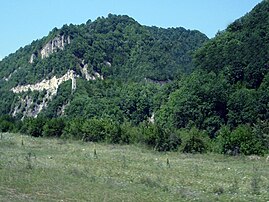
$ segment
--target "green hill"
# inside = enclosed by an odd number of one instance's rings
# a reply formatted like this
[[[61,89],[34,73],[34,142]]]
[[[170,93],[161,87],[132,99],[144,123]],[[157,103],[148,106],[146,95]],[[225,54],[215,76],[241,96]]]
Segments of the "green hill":
[[[269,1],[264,1],[255,7],[252,11],[228,26],[227,29],[217,34],[216,37],[209,41],[195,53],[194,58],[196,69],[191,75],[179,81],[179,87],[171,93],[168,100],[160,109],[156,115],[159,124],[168,128],[183,128],[196,127],[200,130],[206,130],[213,139],[215,136],[223,152],[234,151],[239,151],[246,154],[253,153],[259,153],[259,151],[265,149],[267,152],[269,147],[268,140],[269,96],[268,92],[269,66]]]
[[[173,80],[180,74],[191,72],[194,67],[192,61],[191,53],[209,39],[198,31],[192,31],[181,28],[171,28],[167,29],[143,26],[130,17],[109,14],[107,18],[101,17],[94,21],[89,20],[85,24],[77,25],[65,25],[60,29],[55,28],[46,37],[35,41],[5,58],[0,63],[0,90],[1,94],[0,109],[0,114],[9,114],[19,118],[36,116],[42,112],[46,117],[57,117],[61,115],[93,117],[111,116],[116,111],[116,118],[121,119],[135,116],[134,123],[145,119],[153,109],[151,100],[145,101],[150,109],[144,109],[136,115],[126,114],[126,108],[131,107],[126,99],[134,98],[139,100],[133,100],[129,102],[137,102],[142,99],[140,93],[152,100],[152,92],[148,92],[151,87],[150,84],[163,83]],[[113,111],[106,111],[106,107]],[[132,109],[137,112],[140,109]]]
[[[22,132],[35,136],[52,136],[79,139],[86,141],[114,143],[140,143],[145,144],[159,151],[179,150],[188,153],[203,153],[207,151],[235,155],[266,155],[269,150],[269,42],[269,0],[264,0],[250,12],[228,26],[226,30],[219,32],[212,40],[207,40],[206,36],[197,31],[191,31],[180,28],[166,29],[142,26],[127,16],[110,15],[106,18],[98,18],[96,21],[77,26],[67,24],[60,29],[54,29],[48,36],[29,45],[6,58],[0,63],[1,75],[1,87],[0,114],[8,114],[20,119],[25,119],[22,123],[9,116],[0,117],[0,131],[10,131],[18,129]],[[37,119],[26,119],[32,116]]]

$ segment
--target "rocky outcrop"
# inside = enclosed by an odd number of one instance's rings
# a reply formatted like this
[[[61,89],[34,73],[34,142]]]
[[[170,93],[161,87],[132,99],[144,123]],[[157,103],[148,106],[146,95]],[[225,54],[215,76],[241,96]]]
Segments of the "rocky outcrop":
[[[102,75],[95,71],[94,70],[93,74],[90,74],[88,71],[88,64],[85,64],[85,66],[83,61],[82,63],[83,66],[80,70],[82,75],[87,81],[92,80],[96,80],[97,78],[102,80],[104,79]]]
[[[88,81],[91,80],[96,80],[94,79],[96,78],[89,74],[87,67],[88,69],[88,64],[87,64],[83,66],[84,67],[80,69],[83,77]]]
[[[45,90],[49,92],[50,92],[51,95],[55,95],[57,92],[59,85],[64,82],[68,80],[72,80],[72,90],[73,92],[76,88],[76,75],[74,71],[72,70],[68,70],[68,71],[66,74],[59,78],[55,78],[57,77],[55,76],[49,80],[44,80],[38,83],[31,85],[30,84],[22,86],[18,86],[11,89],[14,93],[20,93],[29,91],[41,91]]]
[[[29,63],[32,64],[36,58],[37,56],[33,53],[30,58]]]
[[[25,96],[27,97],[23,98],[19,96],[19,100],[12,113],[13,118],[14,117],[18,115],[16,114],[21,114],[22,116],[22,120],[26,117],[37,117],[37,116],[43,109],[47,107],[48,103],[52,98],[52,97],[48,91],[43,98],[41,102],[37,103],[34,103],[32,98],[29,96]]]
[[[63,50],[66,44],[70,44],[70,36],[69,36],[61,35],[63,36],[58,36],[51,40],[46,44],[44,46],[41,50],[40,55],[41,53],[41,58],[43,59],[47,57],[51,54],[58,51],[59,49],[62,50]]]
[[[57,93],[58,88],[60,85],[62,83],[69,80],[72,80],[72,91],[73,93],[76,89],[76,75],[74,71],[73,70],[69,70],[66,74],[59,78],[54,77],[49,80],[44,80],[38,83],[31,85],[18,86],[11,89],[14,93],[20,93],[29,91],[38,91],[40,92],[45,90],[46,92],[45,96],[43,97],[41,102],[37,103],[34,103],[31,97],[27,96],[23,99],[24,98],[19,97],[19,101],[13,111],[12,114],[14,117],[18,114],[22,113],[22,119],[24,119],[24,117],[37,117],[37,116],[41,111],[47,107],[48,103],[48,102],[52,100],[54,95]],[[64,110],[67,106],[63,106],[60,114],[64,114]]]
[[[152,116],[148,118],[149,123],[150,123],[154,124],[155,122],[155,115],[156,114],[152,113]]]

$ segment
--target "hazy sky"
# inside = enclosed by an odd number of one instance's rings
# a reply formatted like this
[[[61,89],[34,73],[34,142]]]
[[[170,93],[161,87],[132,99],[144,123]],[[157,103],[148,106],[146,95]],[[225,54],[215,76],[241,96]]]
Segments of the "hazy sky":
[[[138,21],[139,23],[144,25],[164,27],[183,27],[187,29],[194,29],[199,30],[204,33],[210,38],[214,36],[218,30],[222,30],[236,19],[242,16],[248,12],[257,4],[263,0],[0,0],[0,23],[1,27],[0,36],[0,59],[35,40],[47,35],[55,26],[59,28],[66,24],[79,24],[84,23],[89,19],[94,20],[100,16],[106,16],[110,13],[115,14],[126,14]]]

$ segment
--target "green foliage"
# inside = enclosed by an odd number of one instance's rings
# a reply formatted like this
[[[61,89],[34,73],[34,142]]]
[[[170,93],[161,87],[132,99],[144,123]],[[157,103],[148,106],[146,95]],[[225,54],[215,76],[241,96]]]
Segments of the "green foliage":
[[[262,140],[258,137],[256,135],[253,131],[251,127],[248,125],[240,125],[232,131],[230,131],[227,127],[223,127],[220,131],[217,138],[219,144],[218,145],[222,150],[223,153],[235,155],[242,154],[249,155],[254,154],[259,155],[263,155],[265,151],[265,147],[263,145]]]
[[[76,118],[66,121],[65,127],[63,133],[63,135],[61,137],[68,139],[72,139],[81,140],[83,137],[83,133],[82,126],[84,122],[84,120],[80,118]]]
[[[262,144],[261,149],[264,149],[264,151],[268,151],[269,149],[269,124],[268,120],[264,121],[258,120],[258,121],[252,128],[252,132],[256,139]]]
[[[42,134],[47,137],[61,137],[61,136],[63,133],[63,131],[65,127],[65,123],[64,119],[60,118],[53,118],[48,120],[47,120],[44,126],[43,127],[43,132]]]
[[[33,118],[29,118],[25,120],[24,119],[24,123],[21,129],[21,132],[24,133],[25,133],[31,136],[38,137],[43,136],[43,127],[46,123],[47,120],[44,117],[40,116],[41,117]]]
[[[176,151],[181,142],[181,141],[178,135],[168,130],[165,130],[158,125],[152,124],[145,124],[145,123],[140,125],[142,138],[141,136],[141,138],[140,141],[154,148],[154,150],[161,151]]]
[[[63,109],[68,103],[71,100],[72,96],[70,96],[71,92],[71,81],[66,81],[68,82],[65,82],[59,86],[56,97],[50,102],[49,103],[45,110],[41,113],[44,116],[50,118],[55,118],[62,114],[63,113]]]
[[[92,118],[94,119],[89,119],[84,122],[82,126],[83,138],[84,141],[88,141],[97,142],[104,141],[106,140],[111,143],[119,143],[120,141],[120,135],[121,135],[119,126],[115,123],[108,119],[100,119]]]
[[[0,132],[11,132],[15,130],[16,128],[16,121],[15,119],[8,115],[4,115],[0,117]]]
[[[191,128],[190,130],[184,129],[183,128],[180,132],[180,137],[182,142],[180,148],[181,151],[185,153],[204,153],[208,150],[209,146],[209,139],[208,134],[202,131],[200,131],[196,128]]]
[[[191,76],[187,78],[182,80],[180,87],[171,94],[167,103],[163,105],[157,113],[157,122],[165,127],[169,128],[173,127],[178,129],[179,128],[184,128],[193,125],[199,129],[203,130],[207,130],[211,136],[214,136],[214,133],[219,129],[221,124],[225,123],[226,113],[227,115],[227,109],[226,104],[229,91],[228,85],[225,80],[219,80],[216,74],[212,73],[202,76],[204,77],[199,76],[204,72],[194,72]]]
[[[268,54],[269,46],[267,42],[269,37],[268,33],[268,22],[269,17],[268,12],[269,5],[268,1],[263,1],[254,8],[250,13],[234,22],[224,31],[220,33],[195,52],[194,57],[194,61],[197,68],[190,76],[181,78],[178,82],[177,88],[167,93],[168,99],[164,99],[156,113],[156,122],[165,128],[173,129],[188,128],[196,127],[199,130],[206,130],[211,139],[211,150],[219,153],[242,154],[256,154],[261,155],[268,150],[268,138],[266,134],[267,128],[266,123],[269,117],[268,108],[269,101],[268,90],[269,61]],[[191,147],[200,147],[202,141],[196,136],[191,136],[185,144],[182,138],[182,145],[186,145],[186,151],[191,151]]]
[[[191,52],[208,40],[205,35],[197,31],[192,31],[181,28],[166,29],[143,26],[128,16],[120,16],[109,14],[107,18],[99,18],[93,22],[89,20],[86,24],[78,25],[65,25],[60,29],[54,28],[47,37],[34,41],[29,45],[19,49],[16,53],[11,54],[0,62],[0,92],[1,96],[0,105],[0,115],[13,113],[17,106],[23,105],[20,112],[16,114],[21,119],[26,114],[22,111],[26,108],[18,97],[9,90],[19,85],[34,84],[43,80],[62,76],[69,70],[74,70],[75,74],[79,76],[76,92],[71,96],[70,80],[61,84],[56,95],[48,103],[45,110],[42,110],[42,115],[50,118],[54,118],[63,115],[63,108],[66,115],[73,118],[82,117],[88,119],[95,117],[102,118],[108,117],[121,122],[125,119],[136,124],[146,120],[153,110],[153,98],[158,87],[149,87],[160,83],[164,83],[176,77],[179,72],[190,72],[193,68],[191,57]],[[66,43],[63,50],[59,49],[42,60],[41,51],[43,47],[57,37],[70,37],[70,44]],[[43,100],[47,92],[26,92],[21,96],[26,96],[33,101],[31,108],[34,110]],[[91,76],[98,74],[102,75],[106,80],[86,81],[82,68],[86,68]],[[28,62],[33,54],[35,58],[33,63]]]
[[[259,114],[260,110],[259,108],[260,106],[257,99],[258,97],[257,91],[253,89],[240,88],[230,95],[227,105],[228,111],[229,111],[227,115],[229,125],[233,126],[231,127],[237,126],[241,124],[250,123],[250,124],[255,123]]]
[[[263,42],[268,40],[269,35],[268,28],[268,21],[269,17],[267,12],[269,6],[268,2],[264,1],[259,4],[248,14],[229,25],[225,32],[221,33],[217,37],[210,41],[195,54],[195,62],[199,67],[208,71],[220,72],[224,72],[227,79],[230,83],[234,84],[238,82],[244,82],[247,86],[255,89],[259,87],[264,77],[268,71],[268,50],[269,44]]]

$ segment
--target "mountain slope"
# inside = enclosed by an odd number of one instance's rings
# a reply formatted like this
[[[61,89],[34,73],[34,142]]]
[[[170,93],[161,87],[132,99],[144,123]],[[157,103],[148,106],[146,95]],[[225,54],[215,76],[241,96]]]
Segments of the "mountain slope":
[[[110,103],[114,109],[118,109],[122,113],[123,108],[115,96],[120,95],[102,96],[103,101],[99,100],[102,93],[97,85],[109,85],[110,92],[106,93],[118,92],[122,96],[120,89],[129,83],[165,83],[181,73],[191,72],[193,68],[191,53],[208,39],[205,35],[197,31],[192,31],[181,28],[162,29],[162,28],[142,26],[133,19],[127,16],[120,16],[109,14],[107,18],[99,18],[93,22],[89,20],[86,24],[78,25],[65,25],[60,29],[54,28],[47,37],[35,41],[5,58],[0,63],[0,90],[3,98],[0,104],[1,114],[9,114],[19,117],[36,116],[43,111],[46,116],[60,116],[69,111],[69,115],[78,116],[80,112],[74,113],[75,103],[92,103],[96,100],[101,101],[97,105],[95,101],[94,106],[99,108],[105,102],[104,107]],[[86,113],[100,115],[96,110],[89,109]],[[95,89],[96,93],[84,89],[88,87]]]
[[[228,26],[226,30],[220,33],[195,52],[195,58],[196,70],[189,76],[179,81],[178,88],[171,92],[168,99],[160,108],[156,114],[157,123],[166,128],[175,128],[175,129],[196,127],[201,130],[206,130],[212,138],[217,137],[219,144],[218,146],[222,152],[232,151],[235,153],[241,152],[245,154],[261,153],[265,150],[268,151],[269,147],[268,129],[269,127],[269,112],[268,108],[269,104],[269,37],[269,1],[264,1],[255,7],[252,11]]]

